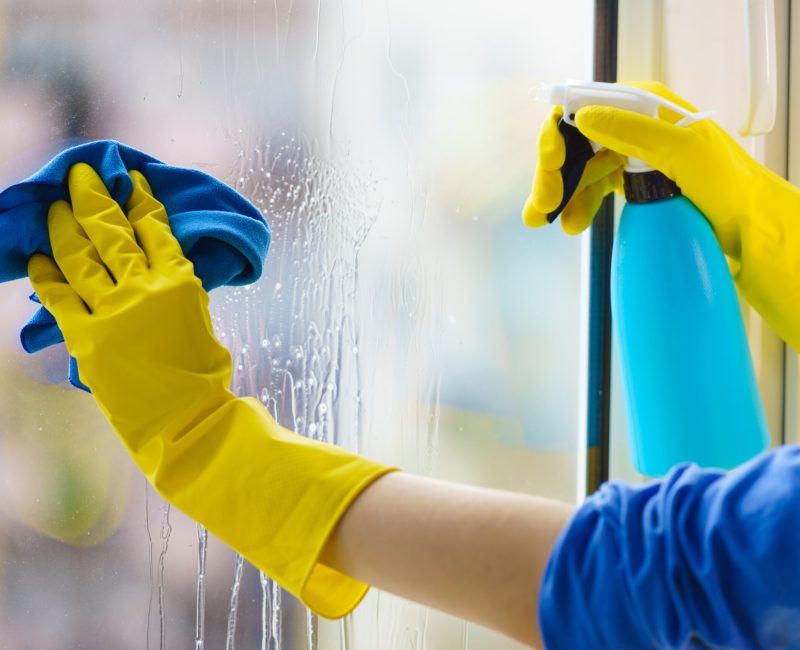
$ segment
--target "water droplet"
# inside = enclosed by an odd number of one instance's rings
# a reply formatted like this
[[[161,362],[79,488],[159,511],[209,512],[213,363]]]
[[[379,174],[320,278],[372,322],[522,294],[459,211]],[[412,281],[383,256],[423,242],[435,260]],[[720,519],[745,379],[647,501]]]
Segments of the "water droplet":
[[[267,402],[269,398],[269,394],[268,389],[265,388],[261,390],[260,398],[263,404]]]
[[[278,335],[274,335],[272,338],[272,345],[276,348],[280,348],[282,343],[281,339]]]
[[[318,411],[320,415],[324,415],[327,413],[328,409],[327,405],[325,403],[321,403],[318,408]]]

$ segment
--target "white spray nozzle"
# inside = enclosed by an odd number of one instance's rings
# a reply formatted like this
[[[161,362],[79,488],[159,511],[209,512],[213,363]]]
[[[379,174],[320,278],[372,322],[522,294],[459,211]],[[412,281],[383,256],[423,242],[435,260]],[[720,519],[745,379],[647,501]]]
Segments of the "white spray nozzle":
[[[575,115],[579,109],[588,106],[610,106],[657,118],[659,108],[664,107],[684,117],[675,125],[683,127],[698,121],[709,118],[713,115],[713,111],[693,112],[669,100],[642,89],[606,82],[591,82],[569,81],[565,83],[548,85],[544,84],[538,87],[535,96],[536,101],[563,106],[563,121],[575,127]],[[630,158],[626,167],[628,171],[639,172],[653,170],[645,162]],[[601,147],[592,141],[592,147],[596,151]]]
[[[710,117],[714,114],[710,111],[702,112],[693,112],[671,101],[645,90],[612,83],[569,81],[565,83],[539,86],[535,97],[537,101],[564,106],[564,120],[575,127],[574,116],[580,108],[592,105],[611,106],[658,118],[658,107],[665,107],[685,117],[677,125],[684,126]]]

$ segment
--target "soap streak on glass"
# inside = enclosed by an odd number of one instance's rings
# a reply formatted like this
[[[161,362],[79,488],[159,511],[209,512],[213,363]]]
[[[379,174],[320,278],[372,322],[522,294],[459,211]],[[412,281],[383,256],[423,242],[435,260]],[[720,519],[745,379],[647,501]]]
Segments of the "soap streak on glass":
[[[268,578],[263,572],[259,572],[259,576],[262,593],[262,609],[261,613],[262,625],[262,642],[261,646],[262,650],[276,650],[279,648],[280,630],[280,587],[273,581]],[[277,604],[273,606],[277,599]]]
[[[371,201],[369,170],[354,171],[347,157],[335,166],[315,155],[313,144],[285,132],[264,142],[241,145],[240,167],[232,185],[258,205],[271,225],[272,242],[262,278],[252,285],[222,290],[212,297],[212,310],[217,333],[233,356],[233,390],[238,396],[256,396],[282,425],[312,439],[333,443],[359,451],[362,421],[358,312],[358,253],[379,211]],[[262,648],[277,650],[281,647],[281,588],[262,576]],[[306,614],[306,643],[308,650],[315,650],[318,642],[318,618],[308,610]],[[229,640],[235,629],[235,615],[229,628]],[[231,614],[236,609],[232,597]]]
[[[243,571],[243,556],[237,553],[235,556],[235,565],[234,580],[231,592],[230,603],[227,627],[226,644],[226,650],[234,650],[235,646],[235,638],[237,619],[237,614],[242,575]]]
[[[165,502],[161,505],[163,514],[162,520],[160,534],[162,544],[158,560],[158,596],[160,627],[160,649],[163,650],[167,647],[166,640],[166,603],[164,574],[166,555],[168,550],[170,537],[172,530],[170,522],[170,513],[171,507],[169,503]]]
[[[146,626],[146,650],[150,649],[150,627],[152,611],[154,583],[153,577],[153,541],[150,528],[149,511],[149,500],[150,486],[145,478],[144,487],[144,499],[145,529],[148,542],[148,568],[149,576],[148,585],[149,587]]]
[[[307,620],[306,624],[307,638],[307,648],[311,649],[313,648],[317,648],[318,634],[318,628],[319,624],[318,617],[309,610],[306,611]]]
[[[269,584],[271,597],[269,601],[270,609],[270,617],[269,621],[270,625],[268,650],[280,650],[281,646],[282,632],[281,605],[282,595],[282,590],[279,584],[273,580],[269,580]]]
[[[150,486],[145,479],[144,496],[144,525],[147,536],[148,549],[149,593],[147,604],[147,620],[146,647],[150,649],[150,619],[153,609],[153,591],[158,591],[158,612],[160,641],[158,646],[163,650],[167,647],[166,591],[164,584],[164,566],[169,548],[169,540],[172,533],[172,526],[169,520],[170,507],[169,503],[162,501],[160,506],[161,510],[161,529],[159,535],[161,539],[161,546],[156,563],[157,569],[157,577],[155,583],[153,573],[153,538],[150,528]]]
[[[198,557],[196,591],[196,618],[195,641],[195,650],[203,650],[205,641],[205,588],[206,566],[207,534],[207,530],[199,524],[197,524],[198,548]]]

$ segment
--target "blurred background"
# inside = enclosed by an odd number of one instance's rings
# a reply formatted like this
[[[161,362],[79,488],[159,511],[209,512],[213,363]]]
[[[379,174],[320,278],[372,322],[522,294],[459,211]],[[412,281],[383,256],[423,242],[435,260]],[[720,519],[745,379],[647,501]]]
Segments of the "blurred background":
[[[112,138],[141,149],[168,163],[201,169],[232,185],[263,210],[275,234],[262,279],[252,286],[217,290],[211,298],[217,331],[234,356],[236,391],[259,397],[282,423],[312,437],[330,440],[416,473],[576,501],[579,481],[579,345],[581,242],[555,228],[529,232],[518,218],[534,172],[536,132],[548,109],[532,101],[538,83],[592,76],[593,3],[586,0],[338,0],[2,0],[0,8],[0,178],[4,187],[29,175],[64,146],[87,139]],[[376,591],[344,622],[318,621],[290,597],[151,491],[87,395],[67,385],[64,346],[26,356],[17,332],[34,311],[27,279],[0,285],[0,383],[0,647],[14,649],[188,648],[349,649],[510,649],[518,646],[473,626]]]

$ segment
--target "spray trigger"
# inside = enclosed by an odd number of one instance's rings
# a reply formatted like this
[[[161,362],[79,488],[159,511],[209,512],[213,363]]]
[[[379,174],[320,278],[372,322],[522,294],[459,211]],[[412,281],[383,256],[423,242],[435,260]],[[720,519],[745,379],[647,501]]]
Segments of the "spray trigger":
[[[676,125],[682,127],[713,116],[713,111],[693,112],[671,101],[642,89],[612,83],[598,82],[568,82],[563,84],[539,85],[535,94],[536,101],[563,106],[564,112],[557,127],[564,137],[566,148],[566,158],[561,170],[563,185],[563,198],[560,205],[547,216],[551,224],[563,210],[575,192],[587,163],[602,146],[590,141],[579,132],[575,124],[576,113],[585,106],[598,105],[611,106],[657,118],[659,108],[664,107],[684,117]],[[654,171],[642,161],[629,158],[626,170],[639,172]]]
[[[547,216],[548,222],[552,223],[564,209],[576,190],[588,161],[595,155],[595,150],[590,140],[579,131],[577,127],[563,118],[559,120],[558,127],[565,141],[566,155],[561,171],[563,186],[563,199],[557,208]]]

